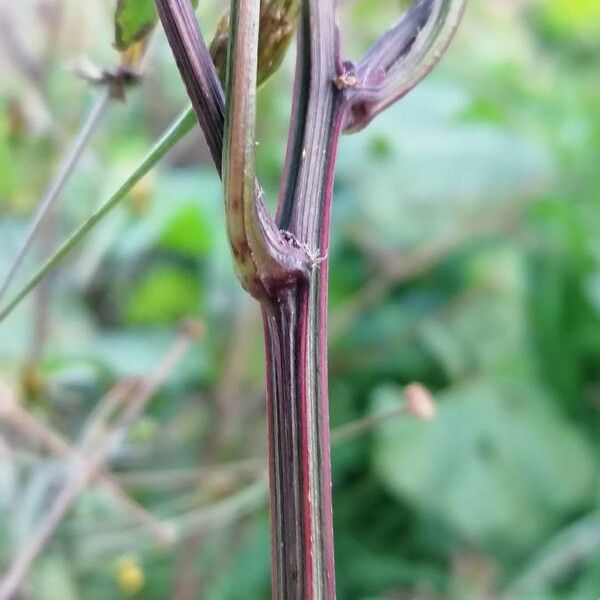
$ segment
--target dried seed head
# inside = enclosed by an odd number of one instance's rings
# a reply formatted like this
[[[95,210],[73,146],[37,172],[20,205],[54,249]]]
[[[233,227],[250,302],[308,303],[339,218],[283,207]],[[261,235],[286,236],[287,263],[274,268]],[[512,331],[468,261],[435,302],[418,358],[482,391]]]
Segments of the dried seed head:
[[[109,87],[112,98],[124,101],[126,88],[138,84],[141,78],[140,74],[135,68],[124,63],[114,68],[100,68],[87,60],[83,60],[73,69],[76,75],[94,85],[105,85]]]
[[[229,12],[226,12],[221,15],[217,24],[215,34],[209,48],[209,51],[221,82],[224,83],[226,74],[226,66],[228,49],[229,31]]]
[[[261,7],[259,39],[257,85],[264,83],[279,67],[284,57],[295,30],[299,11],[299,2],[296,0],[283,2],[285,6],[281,6],[281,0],[269,2],[263,2]],[[229,12],[225,12],[220,18],[217,24],[215,35],[209,49],[212,58],[222,84],[224,82],[228,50],[230,21]]]
[[[410,383],[405,389],[405,397],[408,412],[418,419],[424,421],[428,421],[434,418],[436,413],[436,406],[431,392],[426,387],[419,383]]]

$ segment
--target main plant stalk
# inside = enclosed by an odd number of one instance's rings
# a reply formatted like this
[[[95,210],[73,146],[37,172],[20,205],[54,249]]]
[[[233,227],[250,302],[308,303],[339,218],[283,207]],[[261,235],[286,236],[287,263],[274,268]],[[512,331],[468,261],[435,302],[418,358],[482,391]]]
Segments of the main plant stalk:
[[[269,464],[271,497],[272,573],[273,597],[280,599],[335,598],[328,402],[326,326],[312,326],[326,317],[326,268],[323,262],[307,283],[302,283],[284,292],[278,300],[263,307],[267,369],[267,406],[269,441]]]

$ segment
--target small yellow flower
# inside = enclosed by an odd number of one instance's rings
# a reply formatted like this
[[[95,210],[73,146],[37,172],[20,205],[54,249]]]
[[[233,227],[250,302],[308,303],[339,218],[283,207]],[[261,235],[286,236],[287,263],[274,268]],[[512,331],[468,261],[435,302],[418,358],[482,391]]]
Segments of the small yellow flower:
[[[131,555],[124,555],[117,560],[116,577],[119,588],[126,595],[132,596],[138,593],[143,587],[145,582],[142,568],[136,557]]]

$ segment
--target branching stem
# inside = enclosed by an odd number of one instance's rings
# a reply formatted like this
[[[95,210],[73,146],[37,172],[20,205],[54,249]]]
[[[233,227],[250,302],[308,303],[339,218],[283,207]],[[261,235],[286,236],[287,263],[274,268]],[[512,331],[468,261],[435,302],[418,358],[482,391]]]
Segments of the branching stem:
[[[158,12],[219,175],[223,172],[228,233],[238,275],[245,289],[261,302],[267,363],[267,413],[269,436],[270,503],[272,526],[272,595],[277,600],[331,600],[335,598],[327,363],[327,315],[330,219],[337,148],[341,132],[361,129],[385,108],[408,92],[437,64],[459,21],[466,0],[416,0],[397,25],[388,30],[356,66],[341,60],[338,32],[335,21],[336,0],[302,0],[299,5],[298,47],[294,100],[286,159],[275,220],[269,215],[255,173],[255,137],[257,68],[260,56],[274,56],[278,61],[296,17],[297,0],[264,0],[261,8],[260,0],[232,0],[229,22],[229,49],[226,60],[227,102],[216,70],[197,23],[190,0],[155,0]],[[132,186],[194,123],[189,111],[153,150],[124,186],[79,229],[0,315],[1,321],[38,281],[130,190]],[[259,20],[277,15],[269,9],[278,10],[286,17],[273,28],[276,36],[261,36],[275,47],[259,49]],[[222,49],[225,31],[217,46]]]

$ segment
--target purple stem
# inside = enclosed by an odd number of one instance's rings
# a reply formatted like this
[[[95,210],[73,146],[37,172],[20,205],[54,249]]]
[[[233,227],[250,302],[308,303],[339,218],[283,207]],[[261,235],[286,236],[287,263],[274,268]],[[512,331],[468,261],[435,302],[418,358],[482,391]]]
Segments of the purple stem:
[[[207,143],[217,171],[221,176],[224,122],[225,118],[225,108],[224,93],[215,68],[199,28],[190,0],[155,0],[156,7],[166,35]]]
[[[352,74],[354,79],[352,91],[348,95],[348,110],[344,126],[345,132],[353,132],[362,129],[387,107],[400,99],[416,86],[438,63],[452,39],[464,12],[466,0],[415,0],[396,25],[389,29],[373,46],[355,68]]]
[[[296,114],[299,136],[307,149],[290,158],[299,162],[293,184],[290,213],[293,217],[282,236],[294,242],[287,252],[312,249],[314,258],[308,272],[272,288],[272,295],[262,296],[267,358],[267,388],[273,553],[273,597],[287,600],[335,597],[329,449],[326,342],[327,262],[318,258],[327,255],[329,239],[329,215],[332,194],[335,152],[342,125],[342,95],[335,87],[337,47],[332,2],[313,2],[304,10],[299,45],[302,49],[299,70],[306,99]],[[223,146],[223,93],[188,0],[156,0],[158,11],[219,173]],[[307,23],[312,18],[321,30],[311,33]],[[322,42],[329,39],[329,47]]]
[[[263,310],[268,366],[268,402],[272,509],[273,597],[281,599],[335,598],[335,583],[332,518],[327,360],[328,257],[333,180],[338,141],[342,131],[345,95],[333,83],[342,72],[335,21],[335,0],[311,0],[303,3],[298,36],[297,64],[292,121],[277,216],[278,226],[289,231],[307,248],[316,261],[307,283],[300,282],[275,304],[263,306]]]
[[[222,176],[224,156],[228,166],[225,183],[226,210],[229,239],[239,279],[246,290],[256,298],[262,301],[297,279],[305,279],[310,265],[306,251],[293,238],[278,229],[265,204],[263,192],[255,178],[253,166],[245,165],[252,171],[253,189],[247,190],[246,167],[241,166],[245,160],[239,152],[240,127],[249,128],[247,123],[243,124],[237,111],[237,105],[246,92],[254,96],[254,83],[249,91],[243,73],[234,76],[239,69],[231,69],[229,75],[231,90],[235,82],[238,87],[232,97],[236,102],[227,107],[229,124],[235,123],[224,152],[225,100],[222,86],[198,25],[190,0],[155,0],[158,13],[210,151],[217,171]],[[238,24],[232,19],[231,43],[241,35],[247,35],[248,23]],[[247,58],[248,49],[241,46],[238,58]],[[256,54],[253,59],[254,82],[256,74]],[[234,3],[232,15],[237,14],[237,7]],[[231,134],[236,138],[232,144]]]
[[[226,177],[228,226],[238,273],[246,269],[253,279],[241,276],[242,284],[261,301],[265,335],[272,535],[272,596],[280,600],[335,600],[335,585],[332,516],[327,361],[327,316],[330,220],[336,152],[341,132],[360,129],[383,109],[415,86],[436,64],[449,41],[464,7],[465,0],[417,0],[399,23],[380,39],[356,68],[341,61],[335,18],[336,0],[303,0],[300,17],[294,101],[286,160],[275,222],[268,215],[257,183],[253,191],[254,91],[244,88],[244,82],[255,84],[258,0],[232,0],[229,58]],[[222,89],[197,25],[189,0],[154,0],[219,173],[223,148],[224,105]],[[247,246],[248,254],[235,253]]]

